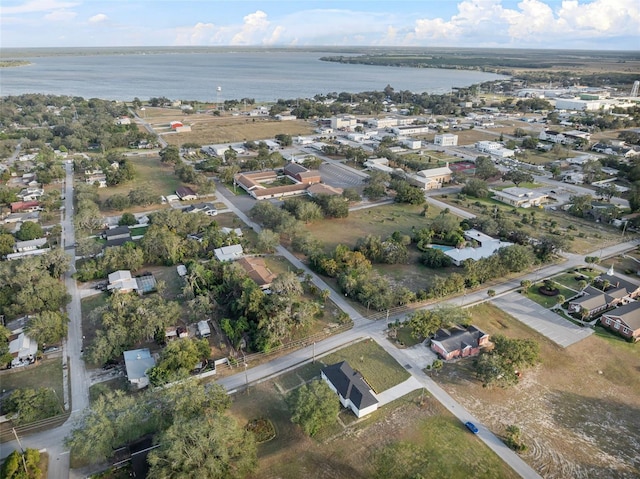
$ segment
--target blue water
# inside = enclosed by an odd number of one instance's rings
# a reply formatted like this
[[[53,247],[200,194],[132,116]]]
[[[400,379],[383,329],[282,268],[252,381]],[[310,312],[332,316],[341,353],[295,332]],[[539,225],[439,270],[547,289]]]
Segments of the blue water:
[[[442,251],[448,251],[456,248],[453,248],[455,247],[445,245],[431,244],[430,247],[436,249],[438,249]]]
[[[18,57],[33,63],[27,66],[0,69],[0,96],[34,93],[58,94],[128,101],[138,96],[141,100],[162,96],[173,99],[221,102],[228,99],[252,98],[259,102],[270,102],[278,99],[311,98],[318,94],[349,92],[382,91],[389,83],[396,91],[405,90],[414,92],[445,93],[456,87],[462,87],[502,78],[498,75],[483,72],[442,69],[424,69],[346,64],[320,61],[319,58],[332,52],[285,51],[274,49],[262,51],[174,52],[149,53],[129,52],[102,54],[87,54],[81,51],[73,55]],[[2,59],[11,59],[12,49],[4,49]]]

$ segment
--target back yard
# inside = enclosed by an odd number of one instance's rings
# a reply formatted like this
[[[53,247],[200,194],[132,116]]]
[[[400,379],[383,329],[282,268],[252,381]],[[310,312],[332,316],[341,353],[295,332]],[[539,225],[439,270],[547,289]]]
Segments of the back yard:
[[[532,370],[526,371],[518,385],[508,390],[485,388],[474,378],[471,360],[445,364],[436,380],[458,401],[498,435],[504,434],[507,426],[514,424],[519,426],[528,449],[521,456],[545,478],[635,478],[640,476],[640,457],[636,454],[640,447],[640,375],[637,368],[640,363],[640,349],[636,345],[627,343],[610,335],[594,335],[563,350],[489,303],[471,309],[473,323],[491,335],[499,333],[511,337],[535,339],[540,345],[542,362]]]

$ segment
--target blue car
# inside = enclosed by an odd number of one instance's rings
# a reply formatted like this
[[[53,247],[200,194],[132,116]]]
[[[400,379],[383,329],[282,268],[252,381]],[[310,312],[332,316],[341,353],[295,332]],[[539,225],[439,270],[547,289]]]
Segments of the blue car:
[[[476,434],[478,433],[478,429],[474,424],[470,422],[466,422],[465,425],[472,433]]]

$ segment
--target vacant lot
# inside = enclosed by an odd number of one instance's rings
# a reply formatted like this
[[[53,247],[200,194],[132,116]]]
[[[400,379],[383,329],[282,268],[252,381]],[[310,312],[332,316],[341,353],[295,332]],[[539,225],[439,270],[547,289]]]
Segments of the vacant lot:
[[[427,226],[427,219],[420,215],[423,207],[404,204],[390,204],[351,212],[347,218],[323,220],[306,226],[308,230],[325,245],[325,251],[331,251],[339,244],[344,244],[352,247],[356,245],[357,240],[370,234],[380,236],[385,239],[395,231],[399,231],[405,234],[410,234],[413,227],[419,229]],[[428,217],[433,217],[441,211],[437,208],[430,206],[428,212]]]
[[[173,166],[161,163],[158,156],[141,156],[137,157],[129,157],[129,159],[135,167],[135,179],[116,186],[97,189],[102,203],[109,197],[116,194],[122,194],[127,195],[132,189],[147,186],[153,192],[159,196],[164,195],[174,194],[177,187],[182,184],[179,179],[175,176]],[[134,207],[127,210],[137,212],[146,210],[144,208],[138,207]],[[155,204],[150,207],[146,208],[147,210],[158,209],[159,205]],[[122,214],[119,212],[106,210],[105,214]]]
[[[540,344],[542,363],[532,370],[526,371],[518,386],[506,390],[484,388],[474,378],[470,360],[445,365],[437,380],[450,394],[497,434],[503,434],[507,425],[515,424],[521,428],[524,440],[529,449],[521,456],[545,478],[637,478],[640,474],[640,457],[636,454],[640,447],[640,375],[637,368],[640,363],[640,348],[609,335],[594,335],[564,350],[491,305],[482,305],[471,309],[474,324],[491,334],[501,333],[508,337],[533,338]]]
[[[516,474],[506,466],[482,443],[470,433],[437,402],[426,393],[421,406],[419,390],[385,406],[363,420],[357,421],[350,412],[343,410],[336,425],[321,433],[322,440],[310,439],[296,426],[290,422],[290,416],[282,394],[282,378],[277,378],[278,383],[270,382],[251,388],[247,394],[236,394],[233,398],[232,413],[242,425],[260,416],[272,420],[277,432],[276,438],[258,446],[258,471],[253,477],[263,479],[327,479],[360,479],[378,477],[389,479],[407,477],[410,472],[403,464],[419,462],[419,472],[425,477],[461,478],[517,478]],[[386,461],[381,458],[381,451],[402,441],[404,454],[386,454]],[[393,470],[394,474],[376,474],[382,467]],[[315,375],[305,369],[299,376],[306,378]],[[295,385],[301,384],[297,379]]]
[[[170,109],[147,108],[146,113],[146,119],[158,133],[169,131],[168,125],[170,121],[178,120],[191,127],[191,132],[163,134],[163,138],[170,144],[181,145],[185,143],[212,144],[258,140],[272,139],[278,134],[286,134],[294,136],[311,134],[314,129],[312,124],[302,120],[286,121],[279,121],[263,117],[234,116],[226,114],[219,117],[208,114],[194,114],[186,115],[178,110]]]

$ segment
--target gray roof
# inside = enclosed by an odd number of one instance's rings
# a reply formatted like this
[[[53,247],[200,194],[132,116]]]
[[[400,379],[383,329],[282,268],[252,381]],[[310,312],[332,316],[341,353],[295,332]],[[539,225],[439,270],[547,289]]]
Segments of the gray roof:
[[[108,240],[112,237],[123,235],[130,235],[130,231],[128,226],[118,226],[118,227],[106,230],[104,234],[105,234],[106,239]]]
[[[450,329],[439,329],[431,340],[440,344],[445,351],[450,352],[463,349],[466,347],[478,348],[479,344],[479,339],[487,335],[475,326],[469,326],[466,330],[459,327],[455,327]]]
[[[372,393],[369,387],[360,373],[353,370],[347,362],[345,361],[325,367],[322,372],[333,385],[341,396],[345,399],[350,399],[357,409],[362,409],[378,403],[378,401]]]
[[[626,304],[604,314],[602,315],[611,318],[620,318],[630,329],[634,330],[640,329],[640,303],[636,302],[633,302]]]
[[[155,361],[150,352],[147,348],[127,351],[123,353],[125,361],[125,364],[128,380],[138,380],[146,376],[146,371],[155,366]]]

